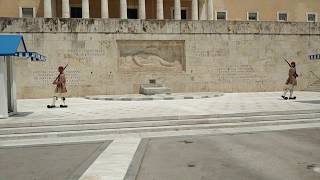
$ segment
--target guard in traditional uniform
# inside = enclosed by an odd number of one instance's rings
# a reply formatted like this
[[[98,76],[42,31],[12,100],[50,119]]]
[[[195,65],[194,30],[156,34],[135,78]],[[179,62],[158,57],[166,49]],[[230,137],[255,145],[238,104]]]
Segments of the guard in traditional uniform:
[[[68,107],[65,103],[66,98],[65,97],[67,92],[66,85],[66,78],[64,73],[64,69],[66,69],[62,66],[59,66],[58,68],[59,74],[57,78],[53,81],[53,84],[56,85],[54,92],[53,100],[51,105],[47,105],[47,108],[55,108],[56,106],[55,104],[59,97],[62,101],[62,105],[61,103],[60,108],[66,108]]]
[[[289,68],[288,78],[286,82],[286,86],[285,86],[283,95],[281,97],[286,100],[289,98],[285,96],[289,90],[290,94],[289,99],[297,99],[295,98],[297,97],[293,96],[293,92],[294,88],[297,84],[297,80],[295,79],[299,76],[298,75],[296,72],[296,66],[295,62],[292,61],[290,64],[290,70]]]

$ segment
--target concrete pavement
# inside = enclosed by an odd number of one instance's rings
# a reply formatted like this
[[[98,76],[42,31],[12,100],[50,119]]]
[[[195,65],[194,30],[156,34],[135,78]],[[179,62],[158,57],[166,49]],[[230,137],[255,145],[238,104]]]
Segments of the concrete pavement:
[[[0,180],[5,180],[77,180],[96,159],[100,153],[104,151],[111,141],[106,141],[104,142],[79,142],[56,144],[48,144],[13,147],[0,147]]]
[[[136,180],[143,180],[210,180],[272,180],[316,180],[320,179],[320,172],[317,171],[320,167],[320,128],[315,129],[293,130],[277,132],[259,132],[247,134],[222,135],[208,136],[199,136],[153,139],[149,140],[148,146],[138,174]]]

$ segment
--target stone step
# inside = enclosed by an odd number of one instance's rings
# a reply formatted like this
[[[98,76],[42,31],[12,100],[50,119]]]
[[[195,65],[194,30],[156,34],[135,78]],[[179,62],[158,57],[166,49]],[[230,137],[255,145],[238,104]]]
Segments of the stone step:
[[[320,90],[320,89],[310,88],[306,89],[306,91],[308,91],[319,92]]]
[[[311,84],[320,84],[320,80],[316,80],[318,81],[315,81]]]
[[[320,118],[315,119],[288,120],[265,121],[249,122],[232,122],[228,123],[206,124],[179,125],[167,126],[145,127],[137,127],[114,129],[88,130],[69,131],[57,132],[28,133],[20,134],[14,134],[0,135],[0,141],[7,140],[31,139],[47,138],[56,137],[71,137],[78,136],[101,135],[119,134],[132,133],[154,132],[169,131],[180,131],[185,130],[208,129],[223,128],[246,127],[270,126],[287,125],[294,124],[296,125],[309,123],[307,124],[320,124]]]
[[[282,115],[255,116],[247,117],[241,117],[219,118],[192,119],[178,119],[174,120],[170,119],[158,120],[148,120],[121,122],[122,121],[114,122],[90,123],[86,124],[58,125],[51,125],[22,127],[0,128],[0,135],[11,134],[35,133],[50,132],[76,131],[89,130],[114,129],[130,128],[147,127],[173,126],[184,125],[207,124],[229,123],[238,122],[246,122],[269,121],[278,121],[295,120],[297,119],[302,120],[306,120],[311,119],[320,118],[320,113],[314,113],[310,114],[304,114]]]
[[[308,86],[305,90],[305,91],[309,91],[320,92],[320,81],[319,83],[318,81]]]
[[[49,126],[51,127],[67,125],[82,125],[93,124],[114,123],[137,122],[147,121],[149,122],[156,121],[173,120],[206,119],[210,119],[215,118],[213,119],[224,121],[222,120],[229,119],[236,120],[238,119],[247,120],[260,118],[261,120],[273,118],[277,118],[288,119],[297,117],[302,118],[313,116],[314,117],[318,117],[320,113],[320,110],[306,110],[284,111],[257,112],[247,113],[221,114],[196,115],[172,116],[145,117],[126,118],[102,119],[67,119],[63,120],[59,119],[47,119],[36,121],[31,120],[33,119],[28,119],[20,120],[16,122],[12,122],[8,121],[8,123],[4,123],[0,121],[0,130],[5,128],[34,127]]]
[[[320,84],[313,84],[309,86],[308,87],[308,88],[315,87],[315,88],[319,88],[320,86]]]
[[[117,127],[122,128],[127,127],[150,126],[163,125],[178,124],[193,124],[210,123],[233,122],[241,122],[260,121],[277,120],[300,119],[320,118],[320,113],[304,113],[300,112],[302,113],[296,114],[262,115],[254,114],[250,116],[237,116],[233,117],[232,114],[226,117],[208,118],[200,116],[195,117],[193,116],[189,117],[189,116],[177,118],[163,118],[159,117],[157,118],[119,119],[110,119],[112,120],[104,119],[97,120],[79,121],[63,122],[57,121],[55,125],[50,122],[46,123],[45,122],[32,124],[29,126],[13,126],[0,128],[0,134],[7,134],[4,132],[9,132],[18,133],[21,131],[28,131],[32,132],[31,129],[40,129],[50,131],[64,131],[69,129],[72,130],[78,128],[81,130],[84,129],[94,129],[115,128]]]
[[[309,88],[305,89],[305,91],[319,92],[320,92],[320,88]]]

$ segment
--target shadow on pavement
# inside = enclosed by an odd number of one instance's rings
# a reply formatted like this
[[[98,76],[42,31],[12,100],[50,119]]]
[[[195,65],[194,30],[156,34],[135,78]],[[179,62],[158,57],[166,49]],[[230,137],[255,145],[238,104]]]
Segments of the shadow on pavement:
[[[35,112],[17,112],[17,113],[10,116],[11,117],[24,117],[34,113]]]

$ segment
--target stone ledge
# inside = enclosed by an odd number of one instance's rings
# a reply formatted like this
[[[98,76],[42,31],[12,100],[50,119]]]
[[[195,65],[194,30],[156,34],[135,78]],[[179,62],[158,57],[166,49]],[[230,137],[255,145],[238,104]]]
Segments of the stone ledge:
[[[219,92],[200,92],[198,93],[178,93],[166,94],[146,95],[139,94],[127,95],[108,95],[90,96],[86,96],[85,99],[94,100],[116,101],[142,101],[161,100],[166,100],[191,99],[196,99],[211,98],[223,96],[223,93]]]
[[[0,33],[61,33],[114,33],[149,34],[230,34],[279,34],[288,35],[292,34],[303,35],[316,35],[320,34],[320,23],[296,22],[269,22],[235,21],[193,21],[185,20],[181,21],[173,20],[132,20],[110,19],[75,19],[53,18],[14,18],[0,17]]]

